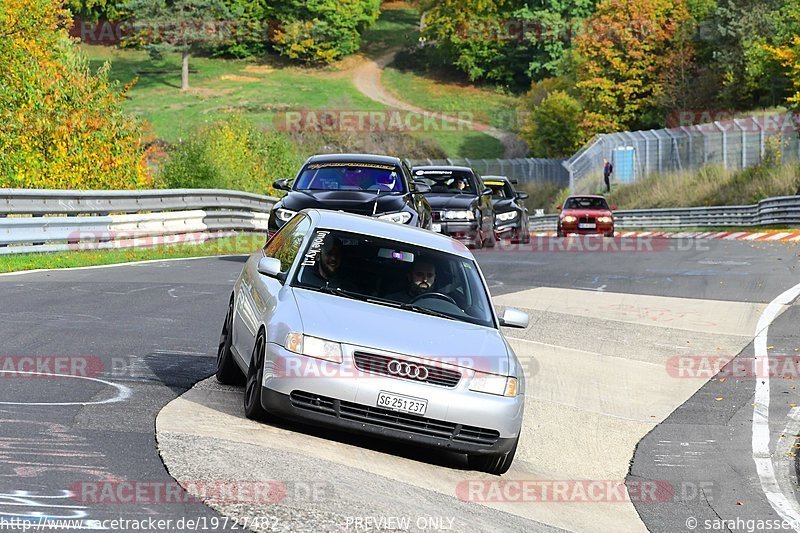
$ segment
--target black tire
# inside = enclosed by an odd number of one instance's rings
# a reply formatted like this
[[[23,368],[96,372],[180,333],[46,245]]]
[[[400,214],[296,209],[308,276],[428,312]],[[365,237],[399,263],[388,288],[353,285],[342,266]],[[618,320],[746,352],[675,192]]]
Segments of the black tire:
[[[256,340],[246,381],[244,397],[244,407],[246,418],[253,420],[264,420],[268,418],[268,414],[261,404],[261,392],[263,373],[263,360],[265,349],[265,342],[263,333],[259,333]]]
[[[565,236],[559,225],[558,229],[557,227],[556,237],[558,238],[562,238]]]
[[[509,469],[513,461],[519,440],[518,436],[512,448],[508,453],[491,455],[467,455],[469,468],[473,470],[484,472],[498,476],[506,473]]]
[[[530,230],[527,230],[523,232],[521,240],[522,244],[530,244],[531,240],[531,235]]]
[[[230,385],[239,385],[243,383],[245,377],[233,358],[231,350],[232,336],[233,310],[233,299],[231,299],[223,326],[220,338],[217,357],[216,378],[219,383]]]

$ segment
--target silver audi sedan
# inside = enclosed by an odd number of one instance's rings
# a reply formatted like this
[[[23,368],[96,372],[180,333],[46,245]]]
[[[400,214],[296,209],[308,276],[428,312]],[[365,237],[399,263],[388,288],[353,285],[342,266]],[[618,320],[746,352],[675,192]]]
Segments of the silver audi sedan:
[[[499,475],[505,473],[513,461],[523,420],[525,380],[521,365],[499,326],[527,328],[528,315],[511,307],[498,317],[477,263],[465,245],[446,236],[392,222],[333,211],[304,210],[289,221],[259,251],[250,256],[234,286],[220,338],[216,377],[223,384],[245,383],[244,407],[247,418],[263,420],[273,415],[467,454],[470,468]]]

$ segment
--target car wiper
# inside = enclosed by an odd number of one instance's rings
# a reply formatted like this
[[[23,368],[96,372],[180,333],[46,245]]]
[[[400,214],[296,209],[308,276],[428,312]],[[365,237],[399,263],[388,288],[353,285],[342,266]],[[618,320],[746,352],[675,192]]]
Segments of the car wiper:
[[[407,303],[400,305],[400,309],[409,310],[429,315],[452,320],[457,320],[453,316],[437,311],[424,307],[414,304]]]
[[[364,295],[350,291],[345,290],[337,287],[324,286],[320,287],[312,287],[319,292],[325,293],[358,300],[365,300],[367,297]]]

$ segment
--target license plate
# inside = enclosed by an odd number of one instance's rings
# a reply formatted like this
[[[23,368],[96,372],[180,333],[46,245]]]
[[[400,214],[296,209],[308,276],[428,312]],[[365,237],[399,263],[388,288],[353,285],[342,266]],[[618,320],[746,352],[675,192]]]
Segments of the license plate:
[[[578,227],[580,228],[578,229],[594,229],[596,228],[596,224],[592,223],[579,223]]]
[[[441,224],[437,223],[433,223],[431,227],[431,230],[434,232],[441,232]]]
[[[427,408],[427,400],[416,398],[385,392],[380,392],[377,401],[377,406],[393,410],[419,415],[424,415]]]

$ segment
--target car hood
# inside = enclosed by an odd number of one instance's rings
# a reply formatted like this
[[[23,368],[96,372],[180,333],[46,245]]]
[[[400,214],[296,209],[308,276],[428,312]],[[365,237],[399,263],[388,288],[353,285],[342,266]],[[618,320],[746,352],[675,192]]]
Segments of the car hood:
[[[493,201],[494,208],[496,212],[501,212],[510,211],[516,209],[516,207],[513,202],[513,199],[499,199]]]
[[[383,193],[379,195],[373,192],[365,191],[333,190],[331,191],[310,191],[306,192],[292,191],[280,201],[283,207],[295,211],[299,211],[309,208],[315,208],[333,210],[339,210],[355,214],[370,215],[374,213],[387,213],[400,211],[405,203],[403,195]],[[375,205],[377,199],[377,209]]]
[[[579,209],[566,209],[561,212],[563,216],[569,215],[574,216],[591,216],[595,217],[604,216],[612,216],[612,212],[608,210],[601,210]]]
[[[510,363],[507,345],[499,330],[472,324],[425,315],[418,313],[298,288],[293,288],[305,334],[367,348],[373,348],[435,361],[441,361],[486,372],[506,373]]]
[[[445,194],[429,193],[424,195],[433,210],[452,209],[469,209],[477,198],[473,195],[467,194]]]

